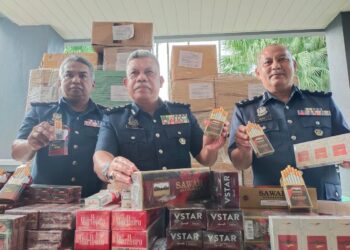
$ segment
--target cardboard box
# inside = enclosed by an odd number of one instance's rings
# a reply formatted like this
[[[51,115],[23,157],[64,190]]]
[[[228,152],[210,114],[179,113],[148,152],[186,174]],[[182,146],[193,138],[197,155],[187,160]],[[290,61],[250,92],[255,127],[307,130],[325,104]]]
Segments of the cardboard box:
[[[250,187],[240,186],[240,207],[243,208],[288,208],[288,205],[282,187],[273,186],[265,187]],[[313,206],[312,208],[313,210],[317,209],[317,193],[315,188],[307,188]]]
[[[312,250],[313,249],[322,250],[335,249],[331,247],[331,234],[330,236],[331,228],[329,222],[331,221],[325,216],[315,216],[305,217],[304,215],[300,221],[302,230],[302,244],[301,249],[308,249]]]
[[[238,74],[219,74],[214,78],[215,86],[215,107],[223,107],[225,110],[232,111],[235,106],[235,104],[251,96],[254,96],[262,94],[264,90],[259,80],[255,77],[250,75]]]
[[[132,184],[131,191],[132,209],[146,209],[166,206],[168,204],[176,205],[183,204],[187,202],[209,198],[210,193],[208,184],[209,182],[209,168],[205,167],[201,168],[195,168],[148,171],[140,171],[132,173]]]
[[[191,111],[195,112],[202,111],[207,111],[212,110],[215,106],[214,86],[214,82],[213,77],[205,77],[201,78],[182,80],[178,80],[172,81],[171,94],[170,96],[172,101],[184,103],[187,103],[191,105]]]
[[[57,102],[60,96],[59,88],[58,84],[59,76],[57,69],[34,69],[30,71],[27,98],[25,111],[29,111],[31,107],[30,103],[35,102],[43,102],[47,103],[52,102]]]
[[[108,70],[113,71],[126,71],[126,63],[127,59],[132,52],[139,49],[151,51],[153,47],[105,47],[107,48],[103,48],[103,70],[106,71]]]
[[[171,78],[172,80],[200,78],[206,76],[213,76],[217,74],[217,60],[216,45],[182,45],[180,46],[173,46],[171,56]]]
[[[60,66],[63,61],[68,57],[72,55],[75,55],[83,57],[89,61],[94,67],[95,68],[97,68],[98,62],[98,57],[97,53],[91,52],[93,53],[81,53],[61,54],[54,54],[44,53],[42,59],[41,63],[40,68],[50,68],[59,69]]]
[[[321,139],[294,144],[294,150],[297,168],[302,169],[306,169],[316,167],[341,163],[345,160],[350,160],[350,133],[345,134],[323,138]]]
[[[92,27],[92,46],[96,52],[102,52],[103,47],[153,47],[153,23],[120,22],[93,22]]]
[[[286,249],[293,250],[301,250],[302,244],[302,236],[303,232],[300,223],[300,216],[269,216],[269,229],[270,235],[271,249],[280,250]]]
[[[335,215],[342,216],[349,215],[350,213],[350,202],[329,201],[324,200],[318,200],[317,203],[318,203],[318,207],[317,212],[322,215]]]

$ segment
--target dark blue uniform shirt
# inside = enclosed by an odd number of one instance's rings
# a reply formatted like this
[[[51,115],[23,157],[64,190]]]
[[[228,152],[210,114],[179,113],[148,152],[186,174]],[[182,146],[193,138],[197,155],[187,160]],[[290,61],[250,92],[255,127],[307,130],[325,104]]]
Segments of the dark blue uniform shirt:
[[[122,156],[130,160],[141,170],[155,170],[165,168],[169,169],[178,168],[185,168],[191,166],[190,152],[195,157],[199,154],[202,148],[202,144],[203,132],[192,114],[188,105],[160,101],[160,106],[154,113],[153,117],[140,109],[136,104],[130,104],[123,107],[118,107],[111,110],[107,111],[103,119],[97,144],[96,151],[101,150],[107,151],[116,156]],[[182,118],[188,119],[181,119],[174,123],[169,120],[180,114]],[[163,118],[169,121],[169,125],[163,125],[161,116],[165,115]]]
[[[64,156],[48,156],[48,146],[41,149],[37,152],[32,168],[32,172],[33,182],[39,184],[66,185],[77,185],[82,186],[82,197],[89,196],[99,191],[102,186],[102,182],[94,172],[92,158],[96,144],[103,113],[102,114],[103,107],[94,103],[90,99],[88,108],[85,112],[79,113],[72,110],[63,98],[59,102],[53,103],[33,103],[31,111],[27,113],[17,135],[17,139],[27,139],[34,126],[44,121],[52,123],[53,113],[58,113],[62,114],[63,125],[67,127],[69,131],[68,140],[68,155]]]
[[[287,104],[278,100],[268,92],[251,100],[247,100],[237,103],[235,111],[232,118],[230,138],[228,151],[229,155],[236,146],[234,134],[239,125],[245,125],[250,121],[261,125],[275,150],[274,154],[260,158],[257,158],[254,153],[252,165],[254,177],[254,185],[280,185],[280,171],[288,165],[296,166],[293,145],[299,143],[319,139],[326,137],[347,133],[349,132],[349,128],[339,110],[331,97],[331,93],[315,92],[310,92],[293,87],[293,92]],[[318,199],[335,200],[341,200],[341,189],[339,176],[334,165],[303,170],[303,175],[306,185],[317,188]],[[316,111],[322,110],[321,114]]]

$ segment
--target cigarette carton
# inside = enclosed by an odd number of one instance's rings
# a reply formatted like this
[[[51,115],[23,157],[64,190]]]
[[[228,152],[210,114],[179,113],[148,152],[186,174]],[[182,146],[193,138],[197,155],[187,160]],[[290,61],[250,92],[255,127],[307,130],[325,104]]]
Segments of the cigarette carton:
[[[286,249],[291,250],[300,250],[302,245],[302,241],[301,240],[303,231],[300,225],[300,220],[299,216],[269,216],[269,228],[270,236],[271,248],[277,250],[282,250]]]
[[[202,168],[196,168],[149,171],[140,171],[132,174],[131,200],[133,209],[146,209],[166,206],[168,204],[176,205],[185,203],[191,201],[209,198],[210,193],[209,190],[209,168],[204,167]]]
[[[187,230],[181,229],[177,230],[173,229],[167,229],[167,249],[170,250],[181,250],[185,249],[198,250],[202,250],[203,248],[203,231],[201,230]]]
[[[238,209],[224,209],[213,206],[207,208],[207,230],[210,231],[218,231],[231,232],[243,230],[243,222],[242,211]]]
[[[203,234],[203,249],[208,250],[224,249],[237,250],[243,250],[243,242],[242,235],[241,231],[227,232],[208,231],[204,231]]]
[[[205,206],[200,203],[192,203],[181,206],[168,206],[169,212],[169,229],[178,229],[197,230],[206,229],[206,213]]]

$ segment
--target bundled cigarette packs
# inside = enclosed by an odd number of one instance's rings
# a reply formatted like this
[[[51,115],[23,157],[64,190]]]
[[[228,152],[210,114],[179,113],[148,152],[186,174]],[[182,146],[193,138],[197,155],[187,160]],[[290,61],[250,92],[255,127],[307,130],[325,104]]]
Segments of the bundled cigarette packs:
[[[178,229],[197,230],[206,229],[207,225],[206,218],[206,213],[205,206],[200,203],[192,203],[194,204],[189,204],[181,206],[168,206],[169,212],[169,229]]]
[[[246,126],[246,130],[249,137],[249,140],[252,147],[255,153],[258,158],[273,154],[274,153],[274,149],[269,140],[264,132],[262,127],[258,124],[249,122]]]
[[[139,171],[132,174],[131,200],[133,209],[146,209],[159,207],[163,207],[168,204],[178,205],[179,204],[183,204],[190,201],[209,198],[210,193],[209,190],[209,168],[205,167],[200,168],[177,169],[169,170]]]
[[[224,124],[227,118],[228,114],[227,110],[226,112],[222,107],[218,108],[214,108],[211,113],[210,118],[207,125],[206,125],[204,133],[209,136],[214,137],[216,138],[220,136],[224,126]]]
[[[203,234],[203,249],[208,250],[222,249],[222,250],[226,249],[231,250],[242,250],[243,248],[243,242],[242,235],[241,231],[229,231],[225,232],[219,231],[204,231]]]
[[[300,169],[304,169],[329,165],[340,163],[345,160],[350,160],[350,133],[329,137],[297,144],[294,145],[294,150],[296,162],[296,166]]]
[[[304,181],[302,176],[302,172],[288,165],[281,173],[282,177],[280,181],[283,188],[289,209],[293,210],[298,209],[308,209],[308,210],[312,208],[312,203]]]

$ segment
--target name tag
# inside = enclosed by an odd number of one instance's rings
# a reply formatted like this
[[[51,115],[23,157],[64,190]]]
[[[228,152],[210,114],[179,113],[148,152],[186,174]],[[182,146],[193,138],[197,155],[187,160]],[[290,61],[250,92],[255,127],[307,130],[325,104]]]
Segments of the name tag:
[[[163,125],[167,125],[184,124],[189,123],[189,120],[187,114],[176,114],[172,115],[164,115],[160,116],[162,124]]]
[[[97,120],[89,119],[87,120],[85,120],[84,123],[85,126],[94,127],[100,127],[101,125],[101,121]]]

